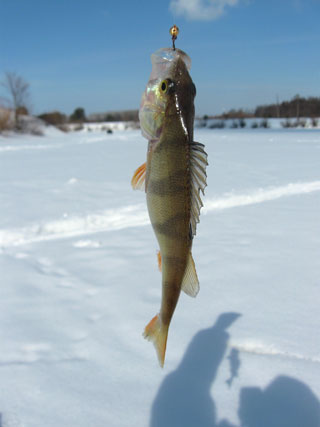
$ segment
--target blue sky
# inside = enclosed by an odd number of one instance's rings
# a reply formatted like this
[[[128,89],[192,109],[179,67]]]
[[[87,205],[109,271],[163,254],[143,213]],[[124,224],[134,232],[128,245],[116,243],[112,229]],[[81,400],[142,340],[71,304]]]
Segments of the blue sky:
[[[290,99],[297,94],[304,96],[320,96],[320,0],[171,0],[165,1],[143,0],[136,1],[80,0],[0,0],[0,79],[6,71],[14,71],[24,77],[30,84],[32,110],[35,114],[58,109],[68,114],[81,105],[89,113],[103,111],[139,108],[140,98],[151,71],[150,54],[161,47],[170,46],[169,27],[176,23],[181,31],[176,46],[190,54],[192,61],[191,75],[197,87],[196,113],[200,115],[220,113],[231,108],[253,108],[259,104],[275,102],[277,95],[280,100]]]

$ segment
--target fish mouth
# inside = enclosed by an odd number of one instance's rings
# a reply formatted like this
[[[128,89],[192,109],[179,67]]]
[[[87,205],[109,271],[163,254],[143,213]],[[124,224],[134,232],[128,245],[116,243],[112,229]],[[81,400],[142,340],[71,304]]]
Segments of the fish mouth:
[[[194,104],[195,88],[188,71],[191,66],[191,60],[188,55],[179,49],[163,48],[153,53],[151,57],[152,65],[152,71],[146,88],[142,96],[139,115],[141,129],[143,136],[150,140],[155,141],[160,138],[166,123],[166,117],[177,117],[179,126],[188,139],[192,142],[193,136]],[[161,83],[165,83],[164,89],[162,89]]]
[[[151,55],[151,59],[152,65],[155,69],[163,69],[163,71],[179,58],[183,61],[188,71],[191,69],[191,58],[183,51],[179,49],[164,48],[159,49]]]

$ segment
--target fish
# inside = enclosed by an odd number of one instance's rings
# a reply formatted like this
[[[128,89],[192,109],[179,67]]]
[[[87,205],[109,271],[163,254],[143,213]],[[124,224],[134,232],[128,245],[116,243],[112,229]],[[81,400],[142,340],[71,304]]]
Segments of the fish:
[[[162,48],[151,55],[152,68],[150,77],[142,96],[139,114],[140,125],[142,134],[148,141],[147,158],[146,162],[136,169],[131,182],[132,188],[145,190],[149,217],[160,248],[158,254],[159,268],[162,273],[162,297],[160,311],[145,327],[144,337],[151,341],[155,346],[160,366],[164,367],[168,331],[181,291],[193,297],[199,292],[199,282],[192,254],[192,244],[200,214],[200,210],[203,205],[201,197],[207,184],[206,168],[208,164],[207,157],[203,144],[194,141],[193,133],[195,109],[194,102],[196,88],[190,76],[191,58],[180,49]]]

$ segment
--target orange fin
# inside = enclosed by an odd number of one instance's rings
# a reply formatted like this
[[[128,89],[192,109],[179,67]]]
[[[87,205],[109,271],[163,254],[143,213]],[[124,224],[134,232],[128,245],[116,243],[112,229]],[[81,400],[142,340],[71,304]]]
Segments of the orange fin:
[[[138,189],[143,190],[143,184],[145,183],[146,171],[146,163],[144,163],[135,171],[131,181],[131,184],[134,190]]]
[[[157,354],[160,366],[163,367],[164,365],[165,356],[167,339],[168,331],[169,326],[164,326],[161,322],[159,315],[156,315],[148,324],[145,328],[143,336],[154,344]]]
[[[162,270],[162,261],[161,252],[159,251],[157,251],[157,254],[158,266],[160,273]]]

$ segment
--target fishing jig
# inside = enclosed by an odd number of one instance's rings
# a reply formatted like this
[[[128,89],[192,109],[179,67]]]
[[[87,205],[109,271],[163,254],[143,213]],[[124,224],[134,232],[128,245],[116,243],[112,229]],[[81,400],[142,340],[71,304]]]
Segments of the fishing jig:
[[[172,36],[172,42],[173,50],[175,50],[175,40],[176,40],[179,33],[179,28],[175,25],[173,25],[170,29],[169,31],[171,36]]]

